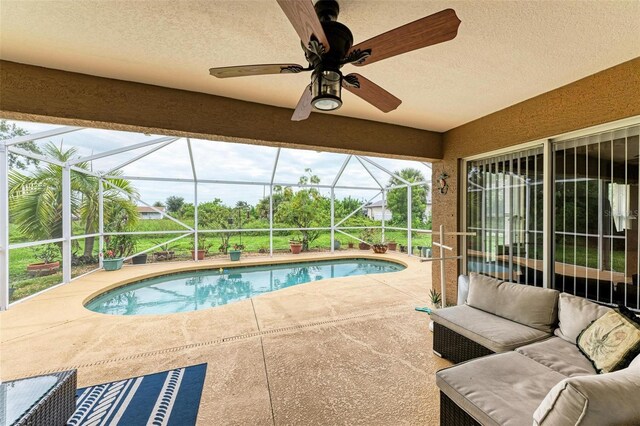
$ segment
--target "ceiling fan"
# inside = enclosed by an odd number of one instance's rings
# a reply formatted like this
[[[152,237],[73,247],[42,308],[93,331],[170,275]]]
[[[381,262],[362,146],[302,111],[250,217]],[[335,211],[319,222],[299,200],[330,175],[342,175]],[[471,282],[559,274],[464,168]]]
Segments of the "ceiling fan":
[[[296,73],[311,71],[311,83],[305,88],[292,117],[292,121],[300,121],[309,117],[312,107],[322,111],[336,110],[342,105],[341,92],[342,87],[386,113],[396,109],[402,101],[374,83],[357,73],[343,75],[340,69],[347,64],[362,66],[421,48],[451,40],[456,37],[460,22],[454,10],[447,9],[386,32],[354,46],[352,33],[344,24],[337,22],[339,7],[337,0],[318,0],[314,5],[312,0],[276,0],[300,37],[302,46],[308,66],[290,63],[282,64],[265,64],[210,68],[210,74],[219,78],[241,77],[255,75]]]

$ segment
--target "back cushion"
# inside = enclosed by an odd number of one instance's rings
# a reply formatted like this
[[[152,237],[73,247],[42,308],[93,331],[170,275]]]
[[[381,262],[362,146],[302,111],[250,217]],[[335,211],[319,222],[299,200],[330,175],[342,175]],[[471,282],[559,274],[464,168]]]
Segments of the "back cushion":
[[[577,345],[577,337],[586,327],[612,309],[589,301],[583,298],[574,296],[566,293],[561,293],[559,297],[558,307],[559,327],[555,330],[554,334],[563,339]]]
[[[591,426],[624,425],[640,425],[640,370],[629,367],[615,372],[597,375],[579,376],[565,379],[552,388],[533,414],[534,425],[539,426],[572,425]]]
[[[474,273],[470,274],[469,292],[467,300],[467,304],[473,307],[528,326],[549,333],[553,331],[557,322],[557,304],[559,292],[555,290],[540,288],[526,285],[509,283]]]

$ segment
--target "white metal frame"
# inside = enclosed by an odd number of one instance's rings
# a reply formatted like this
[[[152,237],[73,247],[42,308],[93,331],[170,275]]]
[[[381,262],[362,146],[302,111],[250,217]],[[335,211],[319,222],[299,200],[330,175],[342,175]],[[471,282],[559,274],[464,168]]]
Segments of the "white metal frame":
[[[190,138],[185,138],[192,170],[192,178],[151,177],[114,175],[115,172],[181,139],[177,137],[162,137],[99,153],[72,159],[65,163],[44,156],[20,149],[19,144],[78,131],[84,128],[67,126],[0,141],[0,310],[6,310],[9,306],[9,250],[50,243],[62,243],[62,265],[63,285],[79,277],[72,278],[71,247],[73,240],[93,236],[99,238],[99,252],[104,252],[105,236],[124,234],[133,235],[162,234],[178,236],[127,258],[151,251],[162,245],[193,235],[196,250],[199,234],[214,233],[269,232],[270,240],[269,256],[274,254],[273,231],[296,231],[304,228],[274,228],[273,213],[273,190],[275,186],[329,189],[331,200],[331,221],[329,227],[305,228],[309,230],[331,231],[331,249],[333,253],[336,233],[343,234],[359,241],[364,241],[349,233],[349,230],[368,228],[381,229],[383,242],[385,237],[385,229],[402,230],[407,232],[408,256],[412,255],[412,232],[431,233],[430,230],[412,229],[411,195],[413,186],[429,184],[430,179],[420,182],[410,182],[390,171],[371,158],[358,155],[347,155],[331,184],[305,184],[275,181],[275,177],[279,162],[281,149],[277,149],[269,181],[242,181],[198,178]],[[62,167],[63,232],[61,238],[23,243],[9,244],[8,217],[8,156],[10,152],[19,155],[53,164]],[[140,198],[124,193],[130,198],[155,210],[184,228],[173,231],[105,232],[104,223],[104,194],[107,189],[125,192],[108,181],[112,178],[143,181],[192,183],[194,194],[194,227],[190,226],[150,205]],[[214,184],[264,186],[269,186],[269,229],[244,229],[202,230],[198,224],[198,188],[199,184]],[[99,205],[98,232],[91,235],[72,235],[71,210],[71,171],[99,177],[98,187]],[[387,227],[383,216],[381,226],[366,227],[346,226],[341,225],[381,194],[385,210],[388,190],[406,188],[408,192],[408,218],[406,227]],[[335,189],[374,191],[376,195],[340,220],[335,217]],[[127,152],[147,147],[150,148],[102,174],[78,168],[78,164]],[[347,166],[354,157],[376,183],[376,187],[351,186],[338,184]],[[386,186],[371,172],[371,166],[398,180],[400,184]],[[101,256],[98,268],[83,275],[99,270],[102,266]],[[29,299],[32,295],[15,303]]]

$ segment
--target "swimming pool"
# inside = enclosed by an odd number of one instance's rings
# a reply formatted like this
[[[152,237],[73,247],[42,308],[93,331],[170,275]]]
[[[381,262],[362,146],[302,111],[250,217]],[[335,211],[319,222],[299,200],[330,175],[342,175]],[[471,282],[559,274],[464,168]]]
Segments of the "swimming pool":
[[[309,282],[332,278],[381,273],[397,272],[406,268],[402,265],[394,262],[368,259],[342,259],[336,260],[239,267],[224,269],[193,271],[160,276],[126,285],[100,295],[85,305],[86,308],[99,313],[119,315],[164,314],[201,310],[223,305],[292,286]]]

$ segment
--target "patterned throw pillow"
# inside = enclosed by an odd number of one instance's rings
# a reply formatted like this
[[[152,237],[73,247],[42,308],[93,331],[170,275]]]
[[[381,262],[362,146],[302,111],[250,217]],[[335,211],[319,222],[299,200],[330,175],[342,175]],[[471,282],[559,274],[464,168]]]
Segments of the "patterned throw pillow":
[[[583,330],[578,337],[577,342],[580,351],[591,361],[598,373],[606,373],[626,368],[629,364],[640,352],[640,319],[632,312],[621,305],[620,307],[607,313],[591,323],[588,327]]]

